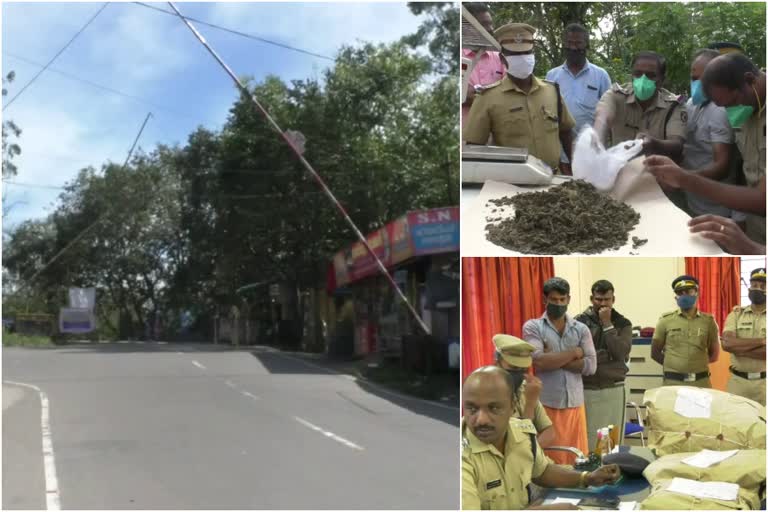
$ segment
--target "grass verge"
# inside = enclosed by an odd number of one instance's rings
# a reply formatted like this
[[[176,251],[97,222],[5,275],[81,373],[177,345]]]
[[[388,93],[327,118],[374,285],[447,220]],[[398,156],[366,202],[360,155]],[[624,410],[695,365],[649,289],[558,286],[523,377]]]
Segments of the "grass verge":
[[[14,333],[10,333],[3,331],[2,334],[2,345],[5,347],[15,346],[39,348],[47,348],[54,347],[54,345],[49,337],[45,336],[37,336],[25,335]]]

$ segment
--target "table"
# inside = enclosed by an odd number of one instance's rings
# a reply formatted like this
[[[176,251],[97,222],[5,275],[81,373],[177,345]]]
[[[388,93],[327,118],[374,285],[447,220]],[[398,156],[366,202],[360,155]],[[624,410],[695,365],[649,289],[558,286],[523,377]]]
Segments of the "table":
[[[601,498],[613,498],[617,497],[623,502],[639,502],[643,500],[650,494],[651,488],[650,484],[644,477],[640,476],[632,478],[625,476],[623,481],[614,486],[603,486],[599,488],[576,489],[566,488],[558,488],[546,489],[543,495],[545,505],[557,498],[580,499],[588,497]],[[648,448],[632,447],[623,445],[618,447],[620,452],[626,452],[630,451],[649,460],[655,460],[653,453]]]
[[[690,217],[671,202],[658,185],[652,175],[643,172],[640,161],[631,161],[622,172],[611,194],[634,208],[640,215],[640,220],[630,233],[630,237],[622,248],[604,250],[601,255],[622,256],[636,255],[645,256],[677,256],[681,255],[696,256],[723,255],[722,249],[713,242],[690,232],[687,225]],[[525,192],[539,191],[569,181],[568,177],[555,176],[549,186],[516,186],[505,183],[488,181],[480,188],[462,183],[461,210],[462,256],[486,257],[491,256],[527,256],[494,244],[486,239],[486,225],[498,207],[489,203],[490,200]],[[514,213],[514,208],[508,205],[501,208],[500,216],[511,217]],[[635,249],[631,236],[646,240],[645,244]]]

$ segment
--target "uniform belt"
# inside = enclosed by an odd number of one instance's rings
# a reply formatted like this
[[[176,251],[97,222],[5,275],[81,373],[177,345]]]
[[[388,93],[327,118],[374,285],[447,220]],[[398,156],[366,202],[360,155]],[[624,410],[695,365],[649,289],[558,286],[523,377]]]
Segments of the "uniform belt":
[[[736,370],[732,367],[730,367],[731,373],[745,379],[750,380],[758,380],[766,378],[766,371],[760,372],[743,372]]]
[[[710,376],[710,372],[708,371],[696,373],[683,373],[664,371],[664,378],[686,382],[693,382],[697,380],[705,378]]]

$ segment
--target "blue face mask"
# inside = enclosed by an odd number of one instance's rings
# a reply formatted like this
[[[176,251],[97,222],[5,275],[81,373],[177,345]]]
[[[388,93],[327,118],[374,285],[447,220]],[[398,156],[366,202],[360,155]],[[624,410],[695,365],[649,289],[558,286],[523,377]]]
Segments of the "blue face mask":
[[[692,308],[695,304],[697,299],[697,295],[682,295],[675,298],[678,306],[683,310],[688,310]]]
[[[704,94],[702,85],[700,80],[691,81],[691,97],[693,105],[700,105],[709,99]]]

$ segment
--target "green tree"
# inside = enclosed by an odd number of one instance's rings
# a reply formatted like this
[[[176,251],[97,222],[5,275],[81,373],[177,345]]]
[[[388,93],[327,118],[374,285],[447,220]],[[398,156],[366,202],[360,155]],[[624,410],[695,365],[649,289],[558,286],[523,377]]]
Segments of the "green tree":
[[[578,22],[589,28],[591,48],[588,53],[589,60],[607,70],[613,82],[625,83],[630,80],[630,67],[632,56],[640,50],[653,50],[663,55],[667,61],[666,88],[678,94],[687,93],[689,88],[689,71],[692,54],[698,49],[718,41],[732,41],[743,45],[746,55],[761,67],[765,67],[765,3],[727,2],[700,3],[587,2],[571,3],[549,2],[523,2],[519,3],[491,3],[496,26],[513,21],[528,23],[537,28],[536,66],[535,75],[543,77],[549,69],[562,63],[562,34],[567,23]]]

